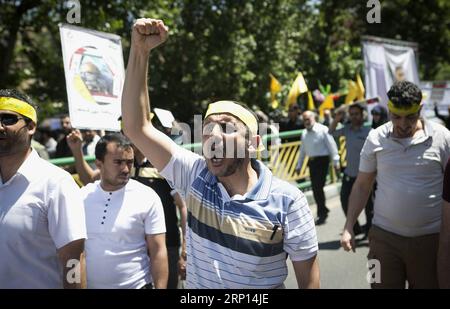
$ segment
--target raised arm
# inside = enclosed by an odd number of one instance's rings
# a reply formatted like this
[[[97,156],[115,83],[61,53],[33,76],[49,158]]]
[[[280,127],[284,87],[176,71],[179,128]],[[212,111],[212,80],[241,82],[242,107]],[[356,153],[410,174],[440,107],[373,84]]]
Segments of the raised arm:
[[[150,102],[147,84],[148,62],[150,51],[166,41],[168,36],[168,29],[161,20],[149,19],[142,18],[137,20],[133,26],[131,42],[131,47],[122,97],[122,119],[124,127],[124,132],[160,172],[171,159],[176,144],[168,137],[163,133],[156,129],[147,118],[150,110]]]
[[[74,157],[75,163],[75,168],[80,178],[84,185],[95,181],[96,180],[100,179],[100,170],[93,170],[89,164],[85,161],[82,151],[82,136],[80,131],[76,129],[73,131],[66,137],[68,146],[71,150]]]
[[[337,127],[339,123],[345,115],[345,111],[344,110],[341,110],[337,111],[335,116],[329,126],[329,133],[335,137],[337,137],[334,135]]]

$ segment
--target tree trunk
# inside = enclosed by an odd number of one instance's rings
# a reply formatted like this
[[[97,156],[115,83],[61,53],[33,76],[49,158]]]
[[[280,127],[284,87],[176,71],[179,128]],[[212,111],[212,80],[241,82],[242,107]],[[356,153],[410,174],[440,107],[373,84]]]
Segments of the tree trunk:
[[[11,21],[12,21],[9,28],[8,35],[6,41],[6,46],[2,46],[0,56],[0,88],[6,88],[9,74],[9,69],[11,64],[14,51],[17,39],[17,37],[20,25],[20,21],[21,17],[17,9],[15,13]]]

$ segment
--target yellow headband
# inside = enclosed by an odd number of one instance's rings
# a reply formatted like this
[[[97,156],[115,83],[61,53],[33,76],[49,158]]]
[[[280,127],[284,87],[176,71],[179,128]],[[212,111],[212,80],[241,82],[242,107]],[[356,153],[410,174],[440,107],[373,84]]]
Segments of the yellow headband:
[[[0,97],[0,110],[6,110],[16,112],[30,119],[34,122],[37,123],[37,114],[35,108],[29,104],[23,101],[14,98],[8,97]]]
[[[393,103],[389,100],[388,103],[388,108],[391,113],[401,116],[405,116],[417,113],[420,110],[421,104],[413,104],[411,107],[407,108],[399,108],[395,107]]]
[[[258,125],[257,120],[253,114],[243,107],[231,101],[220,101],[209,104],[205,117],[205,120],[209,116],[213,114],[220,114],[227,113],[232,115],[236,117],[244,123],[249,129],[252,136],[257,135]]]

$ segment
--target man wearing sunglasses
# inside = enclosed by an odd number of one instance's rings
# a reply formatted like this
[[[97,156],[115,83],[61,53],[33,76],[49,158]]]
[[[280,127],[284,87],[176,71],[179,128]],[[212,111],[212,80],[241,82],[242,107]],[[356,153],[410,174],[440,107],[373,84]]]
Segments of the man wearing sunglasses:
[[[86,232],[83,207],[78,188],[73,179],[68,173],[40,158],[30,144],[37,125],[37,115],[35,105],[28,97],[14,90],[0,90],[0,254],[1,258],[0,269],[0,288],[79,288],[84,286],[84,243]]]

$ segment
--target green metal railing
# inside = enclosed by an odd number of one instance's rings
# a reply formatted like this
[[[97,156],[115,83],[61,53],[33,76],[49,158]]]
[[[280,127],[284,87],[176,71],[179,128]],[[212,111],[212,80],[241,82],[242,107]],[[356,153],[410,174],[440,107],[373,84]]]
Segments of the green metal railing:
[[[268,134],[263,136],[262,138],[264,145],[269,140],[273,138],[284,138],[299,137],[303,130],[292,130],[294,131],[283,132],[276,134]],[[70,165],[75,164],[75,159],[72,157],[65,157],[63,158],[51,159],[50,162],[51,163],[58,166]],[[194,143],[190,144],[182,145],[182,147],[192,151],[198,150],[202,147],[202,143]],[[95,161],[95,156],[85,156],[84,158],[87,162],[91,162]]]
[[[283,132],[276,134],[268,134],[263,136],[262,140],[265,145],[271,139],[279,138],[281,139],[294,138],[298,137],[298,139],[304,130],[294,130],[292,131]],[[72,165],[76,162],[73,157],[64,157],[62,158],[51,159],[50,162],[51,163],[58,166],[68,166]],[[182,147],[191,151],[199,151],[203,145],[200,143],[193,143],[191,144],[182,145]],[[305,180],[297,184],[298,188],[304,190],[311,187],[311,183],[309,180]],[[327,178],[327,182],[336,182],[338,177],[334,172],[333,168],[331,167],[329,175]],[[95,161],[95,156],[85,156],[84,158],[88,163]],[[370,123],[365,123],[364,126],[370,126]],[[304,177],[300,178],[306,178],[308,174],[304,174]],[[304,170],[304,167],[301,169]],[[306,165],[306,159],[305,162]]]
[[[300,135],[303,130],[292,130],[294,131],[283,132],[276,134],[269,134],[262,137],[263,142],[266,143],[268,139],[273,138],[285,138],[300,137]],[[55,158],[48,161],[53,164],[59,166],[63,166],[72,165],[76,162],[73,157],[63,157],[59,158]],[[199,150],[203,145],[200,143],[193,143],[191,144],[182,145],[182,147],[191,151]],[[95,156],[85,156],[84,158],[87,162],[91,162],[95,161]]]

